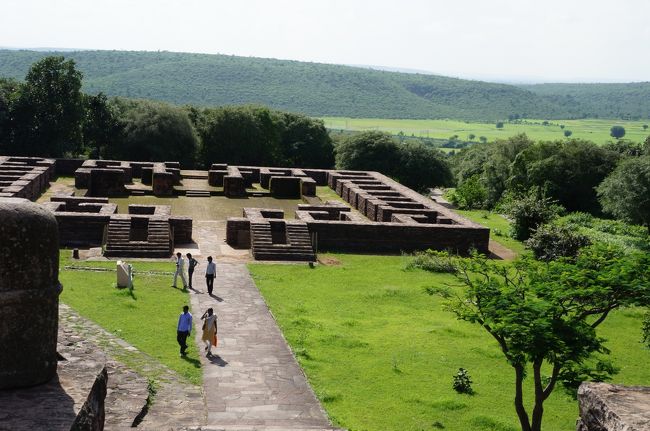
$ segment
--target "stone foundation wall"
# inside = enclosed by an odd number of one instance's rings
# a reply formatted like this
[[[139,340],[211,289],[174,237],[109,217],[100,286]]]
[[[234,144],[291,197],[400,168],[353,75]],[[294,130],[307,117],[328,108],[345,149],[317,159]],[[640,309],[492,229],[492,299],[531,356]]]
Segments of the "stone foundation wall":
[[[243,217],[232,217],[228,219],[226,229],[226,242],[230,245],[237,248],[250,248],[250,219]]]
[[[61,158],[56,160],[55,165],[55,174],[58,176],[74,176],[77,169],[81,167],[85,160],[86,159],[65,159]]]
[[[269,189],[272,196],[277,198],[290,199],[300,199],[302,193],[301,182],[301,178],[288,176],[271,176],[269,182]]]
[[[100,168],[90,169],[90,180],[88,184],[88,195],[92,197],[121,196],[128,194],[125,187],[126,180],[124,171],[122,169]]]
[[[475,248],[482,253],[488,253],[487,246],[489,238],[489,230],[485,228],[468,228],[451,225],[407,225],[400,223],[364,223],[315,220],[308,223],[309,232],[317,234],[319,251],[323,250],[359,252],[408,252],[416,250],[432,249],[437,250],[450,250],[466,255],[471,249]]]
[[[59,230],[59,238],[61,246],[70,247],[98,247],[102,245],[102,241],[104,237],[104,231],[110,220],[110,215],[102,214],[94,214],[62,212],[55,212],[55,218],[57,219]]]
[[[169,220],[170,226],[172,227],[174,236],[174,244],[187,244],[192,242],[192,219],[188,217],[171,217]]]
[[[592,383],[584,382],[578,390],[578,396],[580,415],[577,425],[577,431],[650,431],[650,387],[631,387],[601,383]]]

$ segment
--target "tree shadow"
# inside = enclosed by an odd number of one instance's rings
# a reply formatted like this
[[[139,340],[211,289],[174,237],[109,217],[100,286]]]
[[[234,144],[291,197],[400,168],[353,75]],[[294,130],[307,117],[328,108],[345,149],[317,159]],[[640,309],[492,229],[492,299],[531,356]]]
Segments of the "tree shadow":
[[[207,356],[207,360],[211,363],[216,365],[220,367],[224,367],[229,363],[226,361],[218,355],[210,355],[212,356]]]

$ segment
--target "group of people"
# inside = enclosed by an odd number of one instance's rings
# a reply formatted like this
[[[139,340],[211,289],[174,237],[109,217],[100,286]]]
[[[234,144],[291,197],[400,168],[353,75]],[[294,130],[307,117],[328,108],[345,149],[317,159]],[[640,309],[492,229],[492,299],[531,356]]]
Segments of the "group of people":
[[[188,288],[193,289],[192,282],[194,270],[200,263],[192,257],[191,253],[186,254],[188,265],[187,273],[189,278],[185,279],[185,260],[181,252],[176,252],[176,270],[174,274],[173,284],[172,287],[177,288],[177,280],[180,276],[184,289]],[[213,261],[212,257],[208,255],[205,275],[208,294],[212,295],[215,276],[216,276],[216,265]]]
[[[205,344],[206,357],[212,356],[212,347],[217,347],[217,317],[212,308],[208,308],[201,318],[203,320],[202,331],[202,340]],[[177,280],[180,275],[184,290],[188,288],[193,289],[192,284],[193,273],[199,262],[192,257],[191,253],[186,254],[188,266],[187,271],[188,279],[185,278],[185,260],[181,252],[176,252],[176,268],[172,287],[177,288]],[[191,334],[193,326],[192,315],[189,311],[189,307],[186,305],[179,317],[177,328],[177,341],[180,347],[180,352],[181,356],[186,356],[187,344],[187,339]],[[205,276],[208,294],[212,296],[214,281],[216,274],[216,265],[213,261],[212,257],[208,255]]]
[[[202,340],[205,344],[206,357],[212,356],[212,347],[216,347],[218,342],[217,335],[218,326],[217,321],[217,317],[212,308],[208,308],[206,312],[201,316],[201,320],[203,320],[202,331]],[[189,311],[189,307],[185,305],[182,312],[179,317],[177,332],[177,341],[180,347],[180,352],[181,356],[186,356],[187,344],[187,339],[191,334],[193,324],[192,315]]]

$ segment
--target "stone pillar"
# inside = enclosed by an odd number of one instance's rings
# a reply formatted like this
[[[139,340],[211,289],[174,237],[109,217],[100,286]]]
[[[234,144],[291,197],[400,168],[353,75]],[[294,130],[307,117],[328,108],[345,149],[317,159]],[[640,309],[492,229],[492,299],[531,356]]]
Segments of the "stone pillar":
[[[58,298],[62,288],[58,280],[59,260],[59,237],[57,223],[54,215],[44,207],[23,199],[11,198],[0,198],[0,283],[0,357],[0,389],[30,386],[47,382],[56,374],[57,360]]]

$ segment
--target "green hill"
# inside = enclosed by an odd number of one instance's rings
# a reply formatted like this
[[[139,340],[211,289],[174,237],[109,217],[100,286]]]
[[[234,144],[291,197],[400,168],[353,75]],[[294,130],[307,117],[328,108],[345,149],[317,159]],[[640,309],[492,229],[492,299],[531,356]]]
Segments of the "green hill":
[[[178,104],[193,104],[206,106],[257,103],[279,109],[303,113],[314,116],[327,116],[424,119],[429,118],[449,118],[480,121],[494,121],[516,115],[523,117],[552,119],[582,117],[586,111],[596,117],[609,116],[612,111],[624,117],[647,117],[650,110],[650,99],[630,102],[624,96],[620,101],[609,103],[606,110],[586,110],[581,103],[571,105],[563,94],[541,93],[537,86],[530,88],[428,75],[391,72],[346,66],[233,56],[163,52],[104,51],[48,52],[0,50],[0,76],[22,79],[31,64],[44,56],[55,54],[74,59],[84,75],[84,92],[95,93],[101,91],[108,95],[162,100]]]

